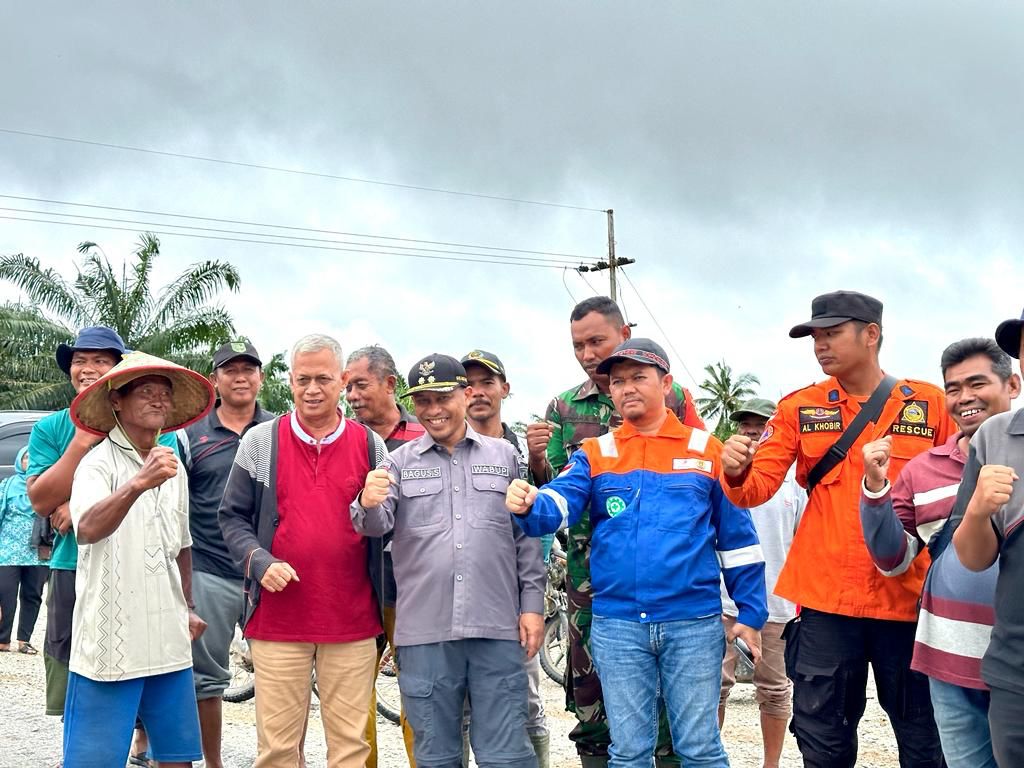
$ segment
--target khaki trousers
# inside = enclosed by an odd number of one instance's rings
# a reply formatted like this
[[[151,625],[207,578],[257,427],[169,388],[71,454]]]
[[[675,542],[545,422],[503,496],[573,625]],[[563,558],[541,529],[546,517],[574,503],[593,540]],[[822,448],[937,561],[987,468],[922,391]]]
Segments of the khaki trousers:
[[[370,752],[365,736],[369,704],[375,674],[376,644],[373,638],[355,642],[323,644],[250,640],[255,676],[258,753],[254,768],[296,768],[299,764],[299,746],[303,736],[311,692],[311,677],[315,665],[327,751],[327,768],[363,768]]]

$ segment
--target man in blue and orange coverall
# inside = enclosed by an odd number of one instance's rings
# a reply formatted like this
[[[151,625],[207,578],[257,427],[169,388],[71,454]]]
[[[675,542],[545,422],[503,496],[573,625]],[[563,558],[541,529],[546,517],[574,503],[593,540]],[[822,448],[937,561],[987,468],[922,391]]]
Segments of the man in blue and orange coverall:
[[[877,571],[865,546],[858,512],[863,464],[862,445],[888,435],[892,437],[891,482],[911,458],[946,441],[954,429],[946,411],[943,391],[925,382],[903,379],[894,384],[875,422],[867,424],[844,458],[810,491],[806,509],[774,593],[802,606],[802,614],[787,631],[787,670],[794,682],[794,712],[791,727],[807,767],[845,768],[856,764],[858,723],[864,712],[868,663],[873,667],[879,702],[890,718],[896,737],[901,768],[938,768],[942,758],[925,676],[910,670],[917,608],[928,558],[919,558],[902,576],[889,578]],[[839,291],[814,298],[811,320],[790,330],[791,338],[813,336],[815,357],[829,378],[786,396],[758,442],[736,434],[727,441],[722,451],[722,487],[733,503],[746,508],[765,503],[776,492],[795,460],[797,481],[807,488],[808,473],[834,444],[885,377],[877,358],[882,339],[882,302],[857,292]]]
[[[658,344],[646,339],[625,340],[596,369],[609,377],[609,393],[624,425],[598,438],[587,438],[559,476],[539,490],[521,479],[510,484],[505,501],[526,533],[535,537],[577,522],[588,509],[592,526],[591,571],[594,598],[591,640],[595,665],[600,678],[611,737],[608,765],[618,768],[651,766],[658,734],[659,697],[665,703],[675,753],[686,766],[728,767],[729,763],[721,742],[717,719],[721,663],[727,638],[719,616],[722,607],[719,586],[722,577],[740,612],[728,638],[742,637],[759,658],[761,628],[767,617],[763,558],[749,511],[730,504],[718,482],[722,444],[705,431],[684,425],[665,403],[673,384],[667,357]]]

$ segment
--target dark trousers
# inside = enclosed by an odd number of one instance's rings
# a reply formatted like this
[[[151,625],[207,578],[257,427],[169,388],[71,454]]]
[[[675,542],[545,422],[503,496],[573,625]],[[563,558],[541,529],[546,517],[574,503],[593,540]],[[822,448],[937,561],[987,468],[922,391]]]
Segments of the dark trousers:
[[[0,644],[10,643],[14,622],[15,608],[20,604],[17,638],[18,642],[29,642],[36,623],[42,600],[42,594],[49,570],[47,566],[0,566],[0,610],[3,614],[0,618]]]
[[[1024,766],[1024,694],[1003,689],[992,688],[989,711],[989,721],[994,755],[999,766]]]
[[[806,768],[851,768],[857,763],[857,727],[865,709],[868,665],[872,668],[880,706],[888,715],[896,737],[901,768],[938,768],[943,765],[940,743],[932,712],[927,677],[910,670],[915,630],[915,623],[849,617],[804,609],[799,620],[787,629],[787,672],[794,682],[792,731],[796,738]]]

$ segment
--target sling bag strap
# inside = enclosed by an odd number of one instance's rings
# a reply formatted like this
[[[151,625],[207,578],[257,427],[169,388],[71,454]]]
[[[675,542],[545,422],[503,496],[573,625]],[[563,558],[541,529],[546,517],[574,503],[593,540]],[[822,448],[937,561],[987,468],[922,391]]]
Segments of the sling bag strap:
[[[821,480],[835,467],[844,460],[848,452],[869,422],[876,422],[897,381],[895,377],[886,375],[848,427],[809,472],[807,478],[807,492],[809,496]]]

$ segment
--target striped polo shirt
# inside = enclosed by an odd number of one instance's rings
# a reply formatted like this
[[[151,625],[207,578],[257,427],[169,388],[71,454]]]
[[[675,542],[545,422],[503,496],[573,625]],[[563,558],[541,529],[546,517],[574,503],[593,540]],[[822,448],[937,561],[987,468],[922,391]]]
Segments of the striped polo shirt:
[[[976,689],[988,689],[981,677],[981,660],[988,646],[994,618],[993,606],[998,565],[976,574],[961,564],[954,547],[948,545],[929,570],[922,592],[912,669],[950,684]],[[903,573],[928,542],[941,531],[953,508],[966,463],[966,457],[957,444],[963,433],[956,433],[945,443],[915,457],[903,469],[893,487],[888,485],[876,495],[862,487],[861,518],[865,542],[877,567],[885,574],[894,576]]]

